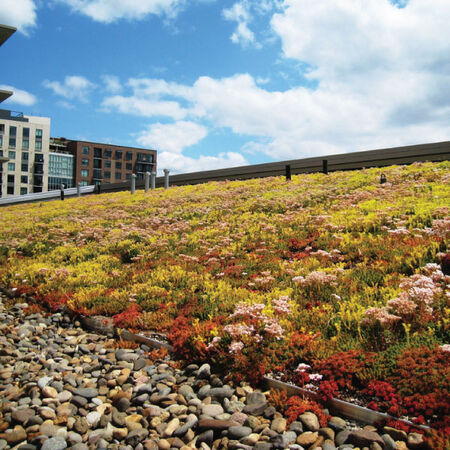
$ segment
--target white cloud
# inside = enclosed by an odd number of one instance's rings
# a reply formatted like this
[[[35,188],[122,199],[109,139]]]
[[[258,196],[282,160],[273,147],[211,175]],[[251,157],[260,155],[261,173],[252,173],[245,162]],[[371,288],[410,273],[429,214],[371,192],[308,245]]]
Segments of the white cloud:
[[[121,91],[122,87],[120,81],[118,77],[113,75],[104,75],[101,77],[104,84],[104,86],[105,90],[111,93],[117,93]]]
[[[241,154],[234,152],[225,152],[215,156],[211,156],[201,155],[195,158],[189,157],[183,154],[183,150],[196,144],[207,136],[208,131],[205,126],[193,122],[185,121],[181,121],[167,124],[160,123],[156,123],[149,126],[147,130],[141,132],[137,140],[138,144],[146,147],[158,149],[158,164],[160,175],[164,169],[170,169],[171,173],[185,173],[189,172],[215,169],[242,165],[248,163]]]
[[[147,146],[163,151],[173,153],[181,153],[183,149],[191,146],[197,143],[207,136],[207,128],[197,123],[186,121],[178,121],[180,122],[166,124],[160,123],[155,123],[149,126],[149,128],[141,133],[137,141],[140,145]]]
[[[34,105],[37,101],[36,97],[32,94],[26,91],[18,89],[12,86],[6,85],[0,85],[0,89],[11,91],[13,92],[13,95],[6,100],[3,104],[5,105],[10,103],[14,104],[18,104],[26,106],[30,106]]]
[[[248,164],[247,160],[239,153],[233,152],[225,152],[215,156],[208,156],[202,155],[197,158],[189,157],[179,153],[164,152],[158,153],[157,165],[158,167],[158,172],[161,176],[164,168],[168,168],[172,174],[177,173],[183,173],[210,170],[240,166]]]
[[[310,67],[306,73],[299,73],[299,84],[285,91],[271,91],[249,74],[240,74],[220,79],[201,77],[191,86],[152,79],[131,79],[127,84],[132,94],[120,97],[120,105],[107,98],[111,108],[130,113],[134,111],[150,116],[152,110],[161,111],[169,118],[207,124],[208,128],[229,128],[236,134],[249,137],[249,141],[241,150],[265,153],[278,160],[330,153],[448,140],[450,135],[450,29],[447,22],[450,15],[450,2],[446,0],[411,0],[404,9],[396,7],[387,0],[364,0],[364,9],[360,0],[322,0],[316,3],[305,0],[285,0],[283,10],[273,16],[272,27],[281,40],[284,57],[295,61],[297,67]],[[304,75],[316,82],[314,89],[300,84]]]
[[[52,90],[55,94],[63,97],[67,99],[71,99],[80,100],[84,102],[88,101],[88,94],[97,86],[91,82],[85,77],[76,75],[66,76],[64,82],[54,81],[49,81],[47,80],[43,82],[44,87]]]
[[[33,0],[1,0],[0,17],[0,23],[11,26],[17,27],[18,30],[24,34],[28,34],[30,29],[36,26],[36,6]]]
[[[254,43],[255,39],[254,33],[250,29],[248,25],[251,20],[250,5],[247,0],[241,0],[233,5],[231,8],[223,10],[223,15],[226,20],[238,22],[236,29],[231,36],[231,41],[234,43],[243,45],[244,47],[250,44]]]
[[[111,23],[121,19],[134,20],[141,20],[151,14],[160,16],[161,15],[171,18],[176,16],[182,6],[184,5],[186,0],[56,0],[67,5],[74,11],[85,15],[96,21],[106,23]]]

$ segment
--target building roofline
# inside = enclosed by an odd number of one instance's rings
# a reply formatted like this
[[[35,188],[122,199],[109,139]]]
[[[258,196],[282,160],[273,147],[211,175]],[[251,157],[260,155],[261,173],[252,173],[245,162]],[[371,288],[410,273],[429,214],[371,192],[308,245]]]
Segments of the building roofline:
[[[127,146],[120,145],[107,143],[88,141],[83,140],[67,139],[67,138],[63,141],[62,138],[55,137],[51,137],[51,139],[55,139],[60,140],[63,142],[70,142],[85,144],[97,145],[102,146],[106,146],[117,147],[127,149],[142,150],[158,152],[157,151],[156,149],[147,148],[143,148]]]
[[[7,99],[11,96],[12,96],[13,92],[12,91],[0,89],[0,103],[1,103]]]
[[[17,31],[17,28],[15,27],[10,26],[2,24],[0,24],[0,46],[13,34]]]

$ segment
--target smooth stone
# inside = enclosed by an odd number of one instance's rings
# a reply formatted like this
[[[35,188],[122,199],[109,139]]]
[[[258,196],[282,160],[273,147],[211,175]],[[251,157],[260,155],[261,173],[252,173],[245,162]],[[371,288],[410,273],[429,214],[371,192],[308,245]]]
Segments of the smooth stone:
[[[249,427],[245,426],[239,426],[231,426],[228,430],[228,436],[230,439],[234,439],[239,440],[251,434],[253,430]]]
[[[188,397],[194,395],[194,391],[192,387],[187,384],[184,384],[180,386],[177,392],[185,397]]]
[[[136,360],[135,359],[133,366],[133,370],[136,371],[143,369],[147,364],[146,360],[141,358],[140,358]]]
[[[384,426],[383,429],[383,434],[387,434],[391,436],[394,440],[395,441],[406,441],[407,439],[407,434],[405,431],[396,429],[388,426]]]
[[[241,411],[247,414],[258,416],[262,415],[264,411],[267,407],[268,405],[267,401],[262,402],[264,403],[248,404]]]
[[[198,423],[198,427],[201,429],[222,430],[227,429],[233,426],[237,426],[240,424],[239,423],[229,420],[223,421],[225,420],[211,419],[200,419]],[[250,431],[251,433],[251,428]]]
[[[350,431],[348,430],[342,430],[337,433],[335,438],[335,442],[338,446],[342,445],[346,443],[350,434]]]
[[[101,414],[99,412],[95,411],[92,411],[94,412],[90,412],[86,417],[86,420],[90,427],[95,428],[98,424],[101,418]]]
[[[91,399],[97,396],[98,394],[98,390],[94,388],[79,388],[75,390],[75,394],[78,396],[79,396],[83,397],[87,399]]]
[[[286,429],[287,423],[286,419],[282,418],[275,418],[272,422],[271,426],[270,427],[272,430],[278,433],[283,433]]]
[[[145,440],[149,434],[148,430],[144,428],[138,430],[134,430],[129,433],[125,439],[126,443],[134,448],[141,442]]]
[[[208,396],[212,397],[213,399],[217,399],[221,400],[225,398],[230,398],[234,393],[234,389],[228,386],[223,386],[225,387],[217,387],[211,388],[208,392]]]
[[[205,443],[209,445],[213,442],[214,437],[214,433],[213,430],[208,430],[199,434],[197,439],[197,443]]]
[[[62,450],[66,448],[67,448],[67,444],[64,438],[58,436],[49,439],[44,442],[41,448],[41,450]]]
[[[270,450],[274,447],[273,446],[272,444],[267,442],[262,442],[260,441],[256,443],[254,447],[255,450]]]
[[[328,427],[332,428],[335,432],[339,432],[347,429],[347,423],[342,418],[335,416],[333,416],[328,422]]]
[[[207,379],[210,377],[211,373],[211,369],[209,364],[205,363],[198,369],[197,374],[197,378],[202,379]]]
[[[384,446],[385,450],[395,450],[396,448],[396,444],[392,437],[387,434],[383,434],[382,437],[384,444]]]
[[[83,407],[87,405],[88,401],[87,399],[81,396],[76,395],[71,398],[71,403],[72,403],[78,407]]]
[[[177,428],[179,428],[180,422],[181,421],[177,418],[174,418],[168,423],[166,429],[165,427],[164,434],[163,432],[164,437],[168,437],[172,436],[172,435]]]
[[[70,400],[72,397],[73,396],[72,393],[66,390],[62,390],[64,391],[59,392],[57,396],[58,400],[63,403],[70,401]]]
[[[295,421],[291,423],[288,428],[290,431],[294,431],[297,434],[301,434],[303,431],[303,425],[302,423],[298,421]]]
[[[247,395],[246,400],[246,404],[249,405],[255,405],[266,402],[266,396],[261,392],[255,391],[257,392],[252,392]]]
[[[204,405],[202,408],[202,413],[206,415],[210,416],[214,418],[219,415],[223,413],[224,413],[224,411],[221,405],[215,404],[210,404],[208,405]]]
[[[50,386],[45,386],[42,390],[43,395],[47,398],[56,398],[58,393],[56,389],[54,387]]]
[[[412,432],[408,434],[407,439],[407,444],[410,449],[415,450],[421,449],[424,445],[423,435],[419,433]]]
[[[39,409],[39,413],[42,418],[46,420],[49,419],[55,419],[56,417],[56,411],[49,407],[42,407]]]
[[[51,382],[53,378],[52,377],[44,376],[39,379],[37,383],[39,387],[41,390],[45,387]]]
[[[334,430],[328,427],[324,427],[319,429],[319,435],[322,435],[326,440],[330,440],[334,441],[335,437],[335,433]]]
[[[17,409],[12,412],[11,416],[15,421],[26,425],[31,418],[35,415],[35,411],[34,410],[29,408],[24,408],[26,409]]]
[[[333,440],[327,439],[327,441],[326,439],[322,445],[322,450],[336,450],[336,447]]]
[[[308,431],[303,433],[297,437],[297,444],[308,447],[312,445],[317,440],[318,436],[318,432],[317,432]]]
[[[299,418],[306,429],[310,431],[317,431],[320,429],[320,425],[317,416],[313,413],[309,412],[305,412],[299,416]]]
[[[27,439],[27,435],[26,432],[22,426],[18,425],[16,425],[13,430],[7,430],[4,434],[3,432],[2,438],[6,440],[9,444],[16,444]]]
[[[362,447],[369,447],[372,442],[376,442],[383,447],[385,445],[384,441],[379,434],[372,431],[362,430],[354,430],[349,434],[348,442],[356,445]]]
[[[282,449],[286,448],[291,444],[295,444],[297,437],[296,433],[292,431],[288,431],[286,432],[278,435],[271,439],[271,443],[272,443],[274,448]]]

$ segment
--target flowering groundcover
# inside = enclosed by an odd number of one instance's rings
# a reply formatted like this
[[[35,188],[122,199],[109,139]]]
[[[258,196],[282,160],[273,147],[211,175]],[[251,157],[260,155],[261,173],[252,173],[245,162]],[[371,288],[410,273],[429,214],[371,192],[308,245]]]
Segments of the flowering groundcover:
[[[333,396],[356,397],[374,409],[407,416],[419,423],[426,421],[444,433],[449,431],[450,379],[449,359],[450,309],[450,261],[448,245],[450,234],[450,162],[442,162],[345,172],[294,176],[289,183],[280,177],[177,187],[132,195],[125,192],[3,208],[0,229],[0,285],[31,295],[48,308],[55,309],[62,305],[82,314],[112,316],[118,326],[166,333],[179,356],[194,361],[206,360],[225,369],[235,380],[246,379],[256,383],[267,373],[276,373],[284,379],[317,391],[324,400]],[[379,184],[381,172],[386,173],[387,183]]]

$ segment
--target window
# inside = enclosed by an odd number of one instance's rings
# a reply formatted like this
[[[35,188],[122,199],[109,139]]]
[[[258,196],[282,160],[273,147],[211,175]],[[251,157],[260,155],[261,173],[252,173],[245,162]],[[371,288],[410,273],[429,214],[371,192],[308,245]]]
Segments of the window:
[[[94,147],[94,157],[97,158],[101,158],[102,156],[102,150],[103,149]]]
[[[105,170],[104,174],[104,178],[109,179],[111,176],[111,172],[108,171],[107,173]]]
[[[28,182],[28,176],[24,175],[21,175],[21,183],[27,184]]]
[[[93,172],[93,178],[96,179],[101,179],[101,169],[94,169]]]
[[[24,172],[28,172],[29,168],[27,161],[26,163],[22,163],[21,166],[21,171]]]
[[[11,171],[15,171],[15,163],[8,163],[8,170]]]
[[[100,159],[94,159],[94,168],[99,169],[102,167],[101,162],[103,161]]]
[[[111,161],[105,161],[104,163],[104,167],[107,168],[111,168]]]
[[[120,162],[116,162],[115,165],[116,169],[122,169],[122,163]]]
[[[80,186],[88,186],[88,181],[83,180],[81,181],[80,182]]]
[[[7,186],[7,194],[14,195],[14,186]]]
[[[121,178],[121,174],[120,172],[116,172],[115,174],[115,178],[116,180],[120,180]]]
[[[4,146],[3,145],[3,137],[4,136],[0,135],[0,147]]]
[[[28,189],[25,187],[21,187],[20,190],[20,195],[24,195],[28,193]]]
[[[126,152],[126,159],[127,161],[131,161],[133,157],[133,153],[131,152]]]
[[[82,169],[81,172],[81,176],[84,177],[88,177],[89,175],[89,171],[86,169]]]
[[[42,186],[34,186],[33,188],[33,192],[35,193],[39,193],[42,192],[43,189]]]
[[[41,151],[42,149],[42,142],[40,141],[36,141],[35,144],[35,150],[37,151]]]
[[[42,138],[42,131],[44,130],[40,129],[36,129],[36,131],[35,135],[37,139]]]
[[[132,168],[132,163],[126,163],[126,170],[130,170],[131,172]]]
[[[104,158],[111,158],[112,154],[112,153],[111,149],[105,149],[103,153]]]
[[[29,148],[29,143],[30,129],[28,128],[23,128],[22,133],[22,148],[27,149]]]
[[[43,176],[41,175],[34,175],[34,184],[35,186],[39,186],[43,184]]]
[[[8,154],[8,158],[13,159],[17,158],[16,157],[16,155],[15,151],[9,151]]]
[[[130,180],[131,179],[131,175],[133,174],[127,173],[126,176],[126,180]]]
[[[83,158],[81,162],[81,165],[84,166],[88,166],[89,164],[89,160],[84,158]]]
[[[15,176],[10,174],[7,176],[7,180],[8,184],[12,184],[10,183],[14,184],[15,180]]]
[[[22,161],[28,161],[29,159],[29,153],[27,152],[22,152]]]
[[[116,151],[115,154],[115,158],[118,159],[122,159],[123,155],[123,152],[121,151]]]
[[[9,148],[15,148],[16,146],[16,127],[10,126],[9,144]]]
[[[35,154],[35,162],[38,163],[43,163],[44,161],[44,155],[40,154]]]
[[[82,154],[85,155],[89,155],[89,147],[87,146],[83,146],[82,149]]]
[[[0,124],[0,134],[4,134],[5,129],[5,125],[4,124]]]

